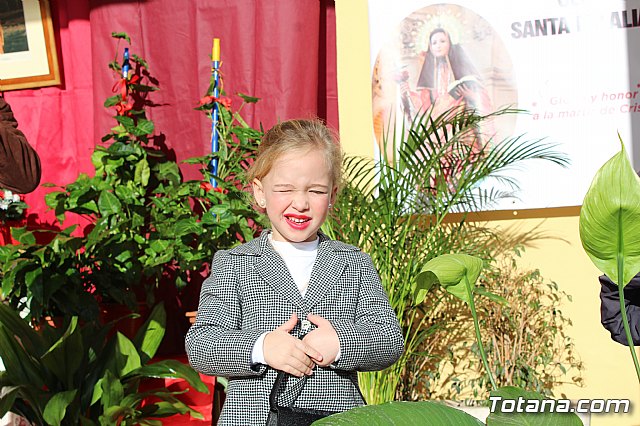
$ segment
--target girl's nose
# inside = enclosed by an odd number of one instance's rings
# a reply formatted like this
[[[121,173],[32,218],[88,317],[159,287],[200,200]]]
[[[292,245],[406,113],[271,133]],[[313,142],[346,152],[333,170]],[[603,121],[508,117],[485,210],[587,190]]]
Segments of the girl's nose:
[[[297,210],[300,211],[304,211],[308,209],[309,207],[308,198],[305,191],[299,191],[297,193],[296,191],[292,201],[292,207]]]

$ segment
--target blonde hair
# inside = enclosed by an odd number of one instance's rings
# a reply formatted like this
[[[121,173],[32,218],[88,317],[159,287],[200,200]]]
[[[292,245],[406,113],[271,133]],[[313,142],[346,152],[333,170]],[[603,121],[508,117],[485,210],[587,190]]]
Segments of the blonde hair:
[[[263,135],[259,148],[256,159],[247,172],[248,182],[252,182],[256,179],[260,180],[266,176],[272,168],[274,163],[285,154],[295,151],[303,152],[315,149],[319,150],[323,153],[333,186],[340,186],[342,175],[342,152],[335,132],[331,130],[319,119],[295,119],[282,122],[274,126]]]

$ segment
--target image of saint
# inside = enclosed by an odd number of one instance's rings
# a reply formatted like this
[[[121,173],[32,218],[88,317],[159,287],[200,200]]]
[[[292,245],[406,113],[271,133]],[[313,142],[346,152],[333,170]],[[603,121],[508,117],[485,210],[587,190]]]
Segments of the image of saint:
[[[434,106],[434,114],[438,115],[454,107],[464,104],[482,114],[491,111],[491,104],[488,94],[481,81],[480,75],[460,44],[452,44],[450,36],[443,28],[435,28],[429,36],[428,49],[424,54],[424,61],[421,68],[416,85],[416,89],[419,95],[419,101],[422,111]]]
[[[434,118],[447,113],[455,113],[463,109],[473,110],[480,115],[490,114],[499,108],[517,104],[517,94],[511,61],[504,44],[489,22],[471,10],[459,5],[447,4],[437,4],[418,9],[405,17],[381,46],[372,65],[372,100],[374,133],[378,147],[383,148],[383,140],[394,126],[397,130],[401,122],[407,130],[416,119],[428,111]],[[514,117],[499,117],[483,122],[475,137],[470,139],[474,154],[482,151],[483,146],[500,136],[508,135],[514,124]]]

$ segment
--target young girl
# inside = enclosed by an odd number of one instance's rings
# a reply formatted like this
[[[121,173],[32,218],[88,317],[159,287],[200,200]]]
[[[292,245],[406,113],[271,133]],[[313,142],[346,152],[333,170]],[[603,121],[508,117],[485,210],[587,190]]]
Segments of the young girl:
[[[256,204],[268,216],[272,227],[255,240],[232,249],[218,251],[213,259],[209,278],[203,283],[196,320],[186,336],[186,347],[191,365],[204,374],[229,377],[228,389],[219,424],[228,425],[265,425],[269,411],[269,395],[278,371],[288,372],[287,386],[282,386],[279,404],[328,411],[343,411],[363,404],[357,385],[357,371],[381,370],[393,364],[403,353],[403,338],[399,325],[370,258],[357,248],[328,238],[319,231],[335,199],[341,177],[341,151],[331,132],[318,120],[291,120],[276,125],[263,136],[257,158],[249,172]]]

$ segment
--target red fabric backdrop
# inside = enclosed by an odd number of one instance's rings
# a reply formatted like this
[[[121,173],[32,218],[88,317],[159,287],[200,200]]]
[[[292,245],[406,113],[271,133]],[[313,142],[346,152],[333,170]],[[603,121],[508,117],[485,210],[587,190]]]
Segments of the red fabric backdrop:
[[[227,94],[240,92],[261,98],[259,103],[243,110],[250,125],[268,128],[279,120],[297,117],[319,116],[338,129],[335,53],[335,18],[333,0],[216,0],[181,1],[169,0],[52,0],[51,5],[63,83],[59,87],[4,92],[5,97],[13,108],[21,129],[41,156],[43,173],[42,182],[65,184],[74,180],[80,172],[91,173],[90,155],[94,147],[113,124],[113,112],[102,107],[103,100],[110,95],[115,78],[106,64],[114,58],[116,42],[110,35],[112,31],[126,31],[132,38],[131,51],[148,60],[151,74],[159,81],[160,91],[153,94],[152,99],[159,104],[149,115],[156,125],[156,132],[165,134],[167,147],[174,151],[178,160],[207,153],[210,149],[210,123],[202,113],[193,109],[205,91],[209,81],[212,37],[221,38],[222,70]],[[52,214],[45,213],[44,195],[48,189],[40,188],[26,197],[31,223],[51,222]],[[186,178],[197,178],[196,171],[186,170]]]

